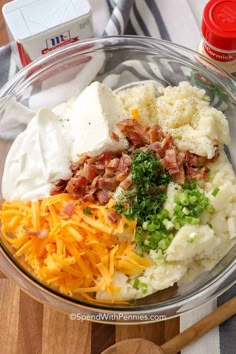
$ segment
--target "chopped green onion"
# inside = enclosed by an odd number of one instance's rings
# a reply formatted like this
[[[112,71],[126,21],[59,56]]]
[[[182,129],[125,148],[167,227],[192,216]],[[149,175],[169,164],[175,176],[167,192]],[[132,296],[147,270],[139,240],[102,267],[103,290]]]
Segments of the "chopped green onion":
[[[218,193],[219,192],[219,188],[218,187],[214,189],[212,193],[213,196],[216,196]]]
[[[143,222],[142,226],[143,230],[147,230],[148,222],[146,221],[144,222]]]
[[[190,212],[188,208],[184,207],[182,210],[182,211],[185,215],[189,215]]]
[[[168,246],[167,241],[163,239],[159,241],[158,246],[160,248],[163,250],[167,248]]]
[[[140,286],[142,294],[146,294],[148,290],[148,285],[145,283],[141,283]]]
[[[189,224],[194,225],[198,225],[200,223],[200,219],[198,218],[192,217],[188,217],[187,215],[186,220],[186,222]]]
[[[139,286],[140,282],[138,278],[136,278],[133,283],[133,288],[137,289]]]
[[[213,181],[214,177],[215,177],[215,173],[211,171],[210,171],[208,175],[208,179],[210,182]]]
[[[164,219],[163,222],[163,224],[168,231],[173,229],[174,227],[173,223],[167,219]]]
[[[192,243],[195,241],[197,234],[198,233],[193,232],[191,233],[190,234],[187,239],[187,242]]]
[[[210,214],[214,214],[215,212],[215,208],[211,205],[210,204],[207,208],[208,213]]]
[[[158,227],[153,223],[148,223],[147,228],[147,230],[151,232],[156,230]]]
[[[197,197],[195,196],[190,196],[189,201],[192,205],[194,203],[197,202]]]

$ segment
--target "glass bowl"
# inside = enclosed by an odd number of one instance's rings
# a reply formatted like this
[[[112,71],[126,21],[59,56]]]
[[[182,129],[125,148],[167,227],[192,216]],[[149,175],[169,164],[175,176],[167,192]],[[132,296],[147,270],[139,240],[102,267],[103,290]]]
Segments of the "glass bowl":
[[[180,46],[164,41],[141,37],[124,37],[108,37],[83,41],[60,49],[40,58],[22,70],[3,87],[0,92],[0,162],[2,170],[7,152],[15,136],[25,129],[27,120],[31,117],[34,111],[42,107],[50,108],[79,94],[81,90],[94,81],[103,82],[115,90],[125,86],[136,85],[141,81],[153,79],[158,87],[165,87],[169,85],[176,85],[182,81],[188,81],[194,85],[205,89],[210,98],[212,105],[219,109],[224,110],[230,124],[231,142],[227,152],[232,164],[236,167],[236,96],[236,82],[222,70],[207,59],[192,51]],[[185,286],[180,287],[174,286],[128,305],[112,305],[87,301],[80,297],[71,297],[63,295],[46,284],[40,283],[30,272],[24,262],[15,259],[9,246],[1,239],[0,266],[3,272],[17,283],[26,292],[38,300],[64,312],[71,313],[76,317],[85,316],[89,320],[111,323],[145,323],[172,318],[203,304],[218,296],[234,284],[236,271],[235,247],[210,271],[200,275],[196,280]]]

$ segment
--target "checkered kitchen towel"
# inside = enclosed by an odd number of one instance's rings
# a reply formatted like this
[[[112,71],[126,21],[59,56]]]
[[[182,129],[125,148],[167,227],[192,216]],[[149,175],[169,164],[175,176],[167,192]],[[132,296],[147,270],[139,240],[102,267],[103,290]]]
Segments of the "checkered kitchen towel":
[[[93,17],[95,36],[127,34],[150,36],[167,40],[195,49],[200,39],[200,25],[203,8],[208,0],[112,0],[90,0],[93,11]],[[236,320],[235,316],[219,327],[213,330],[200,339],[183,350],[182,354],[236,354]],[[213,310],[217,305],[221,304],[236,294],[236,285],[218,299],[208,304],[197,310],[182,316],[180,322],[181,331],[188,327],[201,318]],[[17,71],[16,66],[12,57],[10,47],[0,48],[0,87]]]

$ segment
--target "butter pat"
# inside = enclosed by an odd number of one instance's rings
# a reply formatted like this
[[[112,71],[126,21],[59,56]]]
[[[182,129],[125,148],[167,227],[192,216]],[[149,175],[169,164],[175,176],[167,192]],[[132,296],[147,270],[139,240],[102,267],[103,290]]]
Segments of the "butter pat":
[[[128,143],[126,139],[116,126],[118,122],[128,117],[127,114],[123,106],[118,97],[114,94],[110,88],[98,82],[94,82],[82,92],[76,101],[73,106],[73,112],[71,118],[72,148],[72,161],[76,161],[80,153],[88,152],[92,155],[96,155],[108,151],[114,151],[123,150],[128,147]],[[118,138],[117,140],[111,137],[114,132]]]

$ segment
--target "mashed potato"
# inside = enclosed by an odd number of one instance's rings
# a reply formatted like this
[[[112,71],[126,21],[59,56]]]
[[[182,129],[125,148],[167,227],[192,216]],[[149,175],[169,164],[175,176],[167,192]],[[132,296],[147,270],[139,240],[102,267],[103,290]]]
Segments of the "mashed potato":
[[[191,86],[188,82],[182,82],[176,87],[160,88],[158,98],[154,83],[150,83],[121,91],[118,95],[129,113],[134,108],[138,108],[141,116],[141,123],[145,124],[158,123],[165,132],[169,132],[173,136],[175,143],[179,149],[184,151],[188,150],[193,153],[203,156],[207,156],[210,160],[215,154],[215,140],[222,144],[229,144],[229,130],[227,121],[223,113],[210,106],[208,102],[204,100],[205,98],[205,91]]]
[[[184,225],[176,233],[173,240],[164,254],[151,250],[149,256],[152,261],[152,266],[136,275],[139,281],[149,285],[147,291],[144,296],[141,290],[133,287],[135,277],[129,277],[119,272],[114,275],[113,284],[122,288],[114,297],[125,299],[139,298],[171,286],[177,282],[188,282],[202,272],[212,269],[236,242],[236,178],[232,167],[223,150],[223,144],[228,144],[230,140],[228,123],[223,113],[210,106],[203,90],[193,87],[188,82],[181,82],[178,87],[169,87],[161,89],[157,92],[154,83],[150,83],[121,91],[117,93],[129,115],[132,109],[138,108],[140,115],[141,124],[158,124],[162,127],[163,131],[171,134],[177,147],[183,151],[189,151],[193,153],[211,159],[215,154],[217,141],[220,148],[220,158],[208,166],[211,171],[211,179],[200,183],[201,190],[205,193],[215,210],[214,214],[202,213],[200,225]],[[169,215],[173,214],[174,198],[181,187],[172,181],[167,188],[167,199],[164,206],[168,211]],[[96,298],[107,299],[111,296],[104,292],[98,292]],[[217,195],[213,194],[217,188]]]

